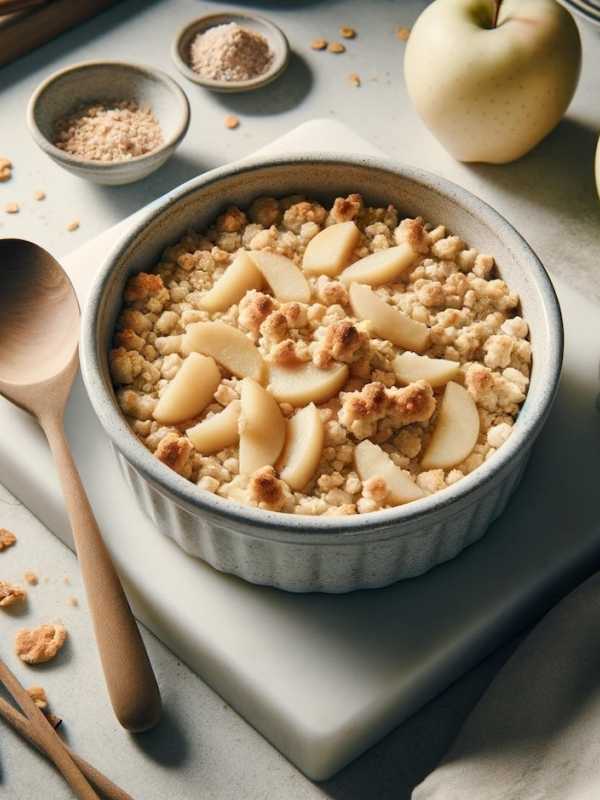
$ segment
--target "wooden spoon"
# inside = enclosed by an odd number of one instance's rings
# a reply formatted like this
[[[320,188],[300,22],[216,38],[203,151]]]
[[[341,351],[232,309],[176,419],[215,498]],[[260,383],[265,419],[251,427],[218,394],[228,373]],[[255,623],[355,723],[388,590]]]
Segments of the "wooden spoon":
[[[161,706],[159,689],[140,634],[115,569],[103,540],[72,457],[63,427],[64,410],[78,365],[79,309],[73,287],[58,262],[42,248],[28,241],[16,239],[0,239],[0,392],[13,402],[35,416],[46,434],[57,467],[70,520],[109,694],[116,716],[123,727],[134,732],[150,729],[159,721]]]

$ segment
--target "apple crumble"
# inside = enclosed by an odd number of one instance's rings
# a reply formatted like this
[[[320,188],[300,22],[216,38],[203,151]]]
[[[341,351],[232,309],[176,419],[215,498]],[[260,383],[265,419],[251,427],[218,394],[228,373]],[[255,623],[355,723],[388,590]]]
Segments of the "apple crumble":
[[[229,206],[204,233],[191,232],[165,251],[153,269],[128,278],[109,359],[117,400],[134,434],[156,458],[204,491],[262,509],[306,515],[344,515],[366,513],[415,500],[448,487],[476,469],[507,441],[527,392],[532,355],[527,322],[519,315],[519,298],[498,275],[493,256],[476,251],[442,225],[401,217],[395,207],[369,207],[359,194],[349,194],[326,206],[302,196],[257,198],[247,210]]]

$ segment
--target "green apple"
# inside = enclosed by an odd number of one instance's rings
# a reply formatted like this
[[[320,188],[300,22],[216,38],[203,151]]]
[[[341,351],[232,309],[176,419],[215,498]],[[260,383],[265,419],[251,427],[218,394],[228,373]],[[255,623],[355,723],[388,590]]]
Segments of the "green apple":
[[[405,79],[409,95],[422,119],[447,150],[459,161],[505,163],[521,157],[535,146],[557,125],[570,103],[578,82],[581,60],[581,41],[572,16],[554,0],[435,0],[419,17],[411,33],[405,53]]]

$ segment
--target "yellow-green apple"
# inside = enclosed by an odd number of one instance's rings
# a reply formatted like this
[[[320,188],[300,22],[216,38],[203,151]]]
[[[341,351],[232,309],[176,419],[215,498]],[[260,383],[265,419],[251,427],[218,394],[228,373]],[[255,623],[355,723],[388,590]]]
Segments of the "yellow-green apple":
[[[419,17],[411,33],[405,53],[405,79],[409,95],[422,119],[447,150],[459,161],[505,163],[515,160],[529,151],[557,125],[568,107],[578,82],[581,59],[581,45],[578,31],[572,16],[554,0],[435,0]]]

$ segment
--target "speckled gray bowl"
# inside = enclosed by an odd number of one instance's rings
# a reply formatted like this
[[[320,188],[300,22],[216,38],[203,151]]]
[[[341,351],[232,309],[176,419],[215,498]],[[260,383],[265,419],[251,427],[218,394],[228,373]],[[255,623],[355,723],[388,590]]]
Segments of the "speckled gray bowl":
[[[482,536],[492,521],[501,513],[519,481],[534,442],[548,416],[556,391],[561,367],[563,338],[560,308],[545,269],[524,240],[501,215],[466,190],[430,173],[371,158],[313,154],[248,161],[236,166],[216,170],[191,181],[151,206],[138,224],[110,253],[96,280],[84,312],[81,347],[83,377],[95,412],[116,450],[126,478],[141,505],[161,532],[172,537],[183,549],[222,570],[255,583],[268,584],[288,590],[338,592],[381,586],[420,574],[453,557]],[[107,355],[127,276],[154,265],[164,247],[177,241],[189,227],[202,229],[228,204],[248,205],[257,195],[286,195],[299,192],[326,199],[359,191],[374,205],[394,203],[403,214],[442,222],[476,248],[495,255],[503,278],[521,295],[523,312],[530,325],[534,359],[529,392],[509,441],[482,466],[450,488],[407,505],[355,517],[302,517],[248,508],[198,489],[154,458],[133,435],[117,405],[109,374]]]
[[[282,75],[288,65],[289,57],[289,44],[285,35],[276,25],[265,18],[257,15],[237,12],[227,12],[206,15],[189,22],[177,33],[171,49],[171,56],[176,67],[187,79],[212,91],[224,93],[236,93],[250,91],[264,87]],[[197,35],[206,32],[209,28],[233,23],[261,34],[266,38],[273,56],[271,64],[263,74],[248,80],[232,81],[209,79],[194,71],[190,65],[190,46]]]
[[[99,184],[118,185],[135,182],[155,171],[169,159],[187,132],[190,116],[189,103],[185,94],[178,84],[162,71],[141,65],[118,61],[90,61],[76,64],[53,74],[38,87],[30,99],[27,112],[28,127],[35,142],[57,164],[79,177]],[[105,162],[81,159],[65,152],[52,144],[56,122],[75,111],[81,106],[99,101],[133,100],[150,106],[162,129],[164,143],[152,152],[123,161]]]

